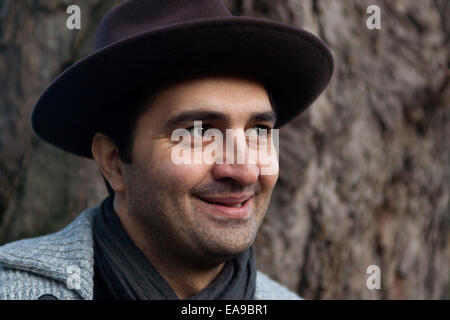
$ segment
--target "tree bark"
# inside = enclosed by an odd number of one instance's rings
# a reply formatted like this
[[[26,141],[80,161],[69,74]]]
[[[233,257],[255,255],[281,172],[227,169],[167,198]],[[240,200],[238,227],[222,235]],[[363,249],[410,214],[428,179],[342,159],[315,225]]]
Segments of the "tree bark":
[[[0,184],[0,243],[55,231],[68,223],[85,208],[97,204],[106,194],[95,163],[67,153],[48,145],[35,136],[30,126],[30,115],[35,102],[41,93],[58,74],[77,60],[91,52],[94,32],[99,21],[106,11],[113,6],[114,1],[86,0],[77,2],[82,12],[82,27],[80,31],[67,29],[66,24],[67,15],[66,10],[73,1],[49,0],[30,0],[20,1],[2,0],[0,4]]]
[[[318,35],[331,47],[335,58],[335,73],[328,89],[308,110],[280,131],[280,176],[265,220],[256,241],[258,268],[306,298],[321,299],[435,299],[450,298],[450,71],[450,4],[447,0],[398,1],[362,0],[224,0],[234,14],[264,17],[301,26]],[[46,0],[24,1],[0,0],[0,243],[56,231],[68,223],[85,208],[99,203],[107,195],[95,163],[63,152],[39,140],[32,132],[29,121],[32,108],[39,95],[62,70],[91,51],[95,28],[106,11],[119,1],[86,0],[82,1]],[[81,31],[70,31],[65,26],[67,5],[77,3],[82,9],[82,27]],[[366,25],[368,6],[373,4],[381,7],[381,30],[369,30]],[[381,290],[371,290],[366,287],[367,269],[371,265],[379,265],[381,272]]]

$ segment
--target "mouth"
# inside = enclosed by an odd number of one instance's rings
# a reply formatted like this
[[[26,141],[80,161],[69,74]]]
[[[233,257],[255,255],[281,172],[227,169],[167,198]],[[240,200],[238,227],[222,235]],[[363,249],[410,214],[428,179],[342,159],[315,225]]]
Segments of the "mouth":
[[[201,201],[201,206],[206,213],[211,214],[215,216],[219,216],[230,219],[246,219],[250,216],[251,212],[252,200],[254,196],[252,194],[251,196],[247,196],[228,198],[197,197],[196,198]]]

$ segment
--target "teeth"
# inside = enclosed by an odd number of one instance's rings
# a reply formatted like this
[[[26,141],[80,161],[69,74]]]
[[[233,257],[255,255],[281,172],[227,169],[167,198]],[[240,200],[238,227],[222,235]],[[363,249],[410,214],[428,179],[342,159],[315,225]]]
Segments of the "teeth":
[[[222,204],[222,205],[230,207],[241,207],[242,205],[242,203],[238,203],[240,204]]]
[[[241,207],[242,205],[242,203],[238,203],[240,204],[232,205],[230,206],[234,207]]]

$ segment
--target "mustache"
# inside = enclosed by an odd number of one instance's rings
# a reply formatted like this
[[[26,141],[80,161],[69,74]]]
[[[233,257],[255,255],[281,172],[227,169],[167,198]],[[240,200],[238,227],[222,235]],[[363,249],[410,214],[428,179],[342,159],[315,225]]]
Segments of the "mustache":
[[[200,186],[193,191],[193,195],[197,196],[210,195],[220,194],[243,193],[252,193],[256,195],[260,193],[261,189],[261,186],[259,182],[251,185],[245,186],[239,184],[235,182],[230,179],[229,181],[217,182],[210,183]]]

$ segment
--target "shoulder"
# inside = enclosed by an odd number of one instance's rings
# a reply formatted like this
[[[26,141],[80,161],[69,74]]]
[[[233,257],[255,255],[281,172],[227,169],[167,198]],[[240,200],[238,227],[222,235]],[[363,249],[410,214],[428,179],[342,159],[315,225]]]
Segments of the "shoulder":
[[[4,267],[15,268],[28,271],[39,271],[44,273],[47,271],[53,271],[58,272],[60,267],[64,266],[65,260],[74,260],[78,259],[81,252],[75,249],[84,249],[85,245],[92,243],[91,224],[93,212],[91,208],[83,212],[71,223],[63,229],[55,233],[32,238],[23,239],[0,246],[0,262]]]
[[[51,294],[59,299],[75,299],[81,297],[85,298],[91,296],[91,287],[93,271],[93,245],[91,227],[94,208],[90,208],[81,213],[74,221],[63,229],[55,233],[34,238],[20,240],[0,246],[0,300],[20,300],[37,299],[44,294]],[[68,290],[67,282],[74,269],[78,270],[81,286],[79,290]]]
[[[80,295],[72,290],[68,290],[66,285],[59,281],[30,272],[7,267],[1,264],[0,265],[0,300],[37,300],[42,299],[43,296],[52,296],[59,300],[80,300]]]
[[[256,279],[256,289],[255,298],[258,300],[302,300],[302,298],[282,285],[275,281],[271,279],[266,275],[259,271],[258,271]]]

